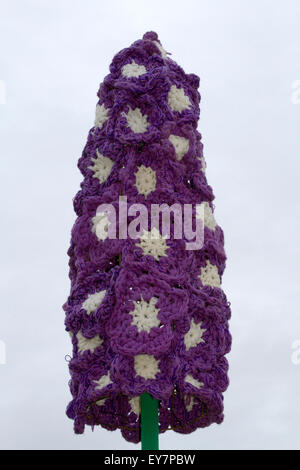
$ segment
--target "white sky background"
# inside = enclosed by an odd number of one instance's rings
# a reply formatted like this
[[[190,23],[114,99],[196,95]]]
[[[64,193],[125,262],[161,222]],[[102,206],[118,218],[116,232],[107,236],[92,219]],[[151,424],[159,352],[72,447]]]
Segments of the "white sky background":
[[[71,421],[65,415],[65,408],[70,398],[68,369],[64,357],[71,352],[70,340],[64,329],[64,314],[61,307],[67,297],[69,289],[67,252],[72,224],[76,220],[71,201],[79,187],[81,176],[76,166],[94,119],[96,93],[114,55],[150,30],[157,31],[164,46],[187,73],[195,73],[201,77],[201,116],[199,127],[204,142],[208,181],[214,189],[217,221],[224,228],[228,261],[222,285],[232,305],[231,331],[234,343],[229,359],[231,384],[225,395],[225,422],[186,436],[169,431],[160,437],[160,449],[299,449],[299,427],[300,415],[299,392],[300,367],[291,362],[292,342],[300,338],[299,297],[300,263],[299,236],[300,104],[292,104],[292,83],[300,78],[300,4],[298,0],[158,0],[146,1],[8,0],[0,2],[0,78],[6,85],[6,104],[0,104],[1,201],[0,264],[1,318],[0,339],[6,343],[7,364],[0,366],[0,444],[2,449],[139,449],[122,439],[119,431],[111,433],[98,427],[93,433],[88,427],[83,436],[74,436]]]

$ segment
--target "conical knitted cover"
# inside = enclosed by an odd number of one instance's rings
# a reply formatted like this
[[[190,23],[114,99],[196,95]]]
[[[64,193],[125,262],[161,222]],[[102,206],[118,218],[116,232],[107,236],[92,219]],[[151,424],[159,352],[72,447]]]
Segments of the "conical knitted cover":
[[[213,213],[213,192],[206,179],[201,135],[197,130],[200,96],[198,92],[199,78],[193,74],[186,74],[166,53],[154,32],[148,32],[130,47],[119,52],[113,59],[110,71],[99,88],[95,123],[90,132],[78,166],[84,178],[73,204],[78,218],[73,227],[69,251],[71,288],[70,296],[64,306],[67,330],[72,336],[73,356],[69,364],[71,376],[70,387],[73,398],[66,413],[73,420],[76,433],[83,433],[85,425],[100,425],[109,430],[120,429],[125,439],[132,442],[140,441],[140,395],[146,391],[159,401],[159,430],[164,433],[168,428],[184,434],[223,420],[223,393],[228,385],[228,365],[224,355],[229,352],[231,340],[227,325],[230,315],[229,304],[220,286],[225,264],[224,239],[222,229],[217,225]],[[138,239],[124,235],[124,229],[138,217],[128,210],[134,204],[142,204],[149,212],[158,205],[191,205],[204,221],[204,246],[200,249],[187,249],[188,236],[177,237],[175,233],[175,212],[170,214],[170,237],[163,233],[161,220],[157,228],[142,221]],[[112,237],[108,228],[113,224],[107,211],[98,208],[104,204],[114,207],[121,220],[117,219],[117,237]],[[129,213],[121,218],[120,213],[120,195]]]

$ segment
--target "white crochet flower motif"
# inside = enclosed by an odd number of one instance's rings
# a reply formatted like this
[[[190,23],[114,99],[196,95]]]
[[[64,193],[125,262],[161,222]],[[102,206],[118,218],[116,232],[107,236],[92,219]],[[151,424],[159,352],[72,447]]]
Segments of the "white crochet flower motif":
[[[132,62],[129,64],[127,64],[122,67],[122,75],[125,77],[129,78],[134,77],[138,77],[146,73],[147,73],[147,71],[144,65],[141,65],[137,64],[133,59]]]
[[[183,88],[179,88],[175,85],[172,85],[168,94],[168,104],[172,110],[178,112],[182,112],[182,111],[190,108],[191,104],[189,97],[185,94],[185,92]]]
[[[191,374],[187,374],[185,378],[185,382],[190,383],[192,385],[197,388],[201,388],[204,384],[201,382],[200,382],[194,378]]]
[[[113,166],[114,165],[114,161],[107,157],[103,156],[97,149],[96,153],[98,158],[92,158],[93,165],[88,167],[90,169],[94,172],[93,177],[98,179],[101,184],[105,182],[110,174]]]
[[[158,366],[159,361],[155,359],[154,355],[141,354],[140,355],[136,355],[134,359],[134,368],[137,375],[140,376],[145,379],[154,379],[157,374],[160,370]]]
[[[202,323],[200,322],[197,324],[195,323],[193,317],[190,323],[190,328],[188,332],[184,335],[184,343],[187,351],[192,348],[197,346],[199,344],[205,342],[203,338],[203,333],[207,330],[201,328]]]
[[[106,374],[108,375],[103,376],[98,380],[94,380],[93,382],[98,385],[94,388],[97,390],[100,390],[107,386],[108,385],[112,383],[110,376],[110,373]]]
[[[134,110],[129,107],[129,110],[127,114],[122,112],[122,116],[126,117],[127,121],[127,123],[130,128],[134,133],[139,134],[146,132],[149,125],[148,121],[147,120],[147,115],[142,114],[140,109],[139,108],[135,108]]]
[[[188,151],[189,149],[189,140],[183,137],[176,135],[171,134],[169,137],[169,141],[171,142],[175,149],[177,160],[182,160],[182,159]]]
[[[80,330],[76,335],[77,339],[77,344],[78,350],[81,354],[86,351],[91,351],[92,353],[94,352],[96,348],[100,347],[103,342],[103,338],[102,340],[98,335],[90,339],[83,336]]]
[[[136,243],[143,251],[143,256],[149,255],[154,256],[155,260],[159,261],[160,257],[167,256],[166,252],[168,247],[167,248],[166,240],[167,236],[162,236],[156,226],[149,231],[144,230],[142,235],[140,238],[140,243]]]
[[[206,162],[204,158],[205,157],[197,157],[198,161],[199,159],[201,163],[201,170],[204,174],[206,171]]]
[[[102,291],[94,293],[95,294],[89,294],[86,300],[83,302],[82,307],[86,311],[87,315],[89,315],[97,310],[98,308],[102,302],[106,294],[106,290],[102,290]]]
[[[185,406],[188,412],[192,411],[193,407],[195,403],[194,398],[193,396],[185,394],[187,395],[184,396],[184,400]]]
[[[144,300],[143,297],[141,300],[133,302],[134,306],[134,310],[129,312],[132,317],[132,324],[136,326],[138,330],[138,332],[145,331],[149,333],[152,328],[156,326],[157,328],[160,324],[160,320],[158,318],[159,309],[155,306],[158,300],[156,297],[152,297],[149,302]]]
[[[139,165],[137,172],[135,173],[136,179],[136,186],[139,193],[147,197],[150,193],[154,191],[156,187],[156,173],[151,167],[147,167],[143,165],[141,165],[140,167]]]
[[[155,40],[156,41],[153,41],[158,48],[163,58],[167,58],[167,53],[163,47],[159,42]]]
[[[105,241],[108,236],[108,231],[110,223],[108,217],[106,213],[98,213],[97,215],[92,218],[92,224],[93,224],[92,228],[92,232],[95,233],[99,241]]]
[[[99,400],[96,402],[96,405],[101,406],[103,406],[105,403],[107,399],[108,398],[104,398]]]
[[[104,104],[98,105],[100,104],[97,104],[96,109],[96,113],[94,125],[96,127],[101,128],[106,121],[107,121],[109,117],[108,118],[109,109],[106,108]]]
[[[208,202],[206,201],[196,205],[196,217],[197,219],[201,219],[204,224],[204,226],[210,229],[211,230],[215,230],[216,226],[217,226],[215,218],[211,208]]]
[[[221,285],[221,280],[218,271],[218,267],[214,265],[211,264],[209,260],[207,260],[206,265],[206,266],[201,268],[201,273],[199,276],[203,285],[207,285],[213,287],[220,287]]]
[[[134,396],[136,397],[132,397],[129,401],[130,406],[132,411],[137,415],[139,415],[141,412],[141,400],[140,396]]]

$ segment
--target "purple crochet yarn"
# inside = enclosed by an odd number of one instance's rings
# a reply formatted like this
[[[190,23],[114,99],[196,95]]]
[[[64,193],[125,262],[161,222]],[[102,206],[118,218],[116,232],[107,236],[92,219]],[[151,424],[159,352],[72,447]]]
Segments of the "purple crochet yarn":
[[[66,330],[72,335],[73,356],[69,364],[71,376],[70,387],[73,398],[67,409],[67,416],[74,420],[75,433],[83,433],[85,425],[100,425],[109,430],[120,429],[126,440],[136,443],[140,441],[140,395],[146,391],[159,401],[159,431],[170,429],[184,434],[223,420],[223,393],[228,386],[228,363],[224,356],[230,351],[231,341],[228,325],[231,308],[220,286],[226,260],[223,232],[214,219],[212,202],[215,197],[206,179],[201,135],[197,130],[200,96],[198,92],[199,78],[193,74],[187,74],[167,55],[154,32],[147,32],[143,38],[117,54],[110,65],[110,74],[106,76],[99,90],[95,124],[89,132],[88,139],[78,166],[84,177],[81,188],[73,201],[77,219],[73,227],[69,252],[71,292],[64,306]],[[158,248],[140,239],[112,239],[99,235],[96,211],[99,204],[108,203],[117,207],[120,195],[127,195],[128,204],[141,203],[150,208],[151,204],[203,204],[205,211],[204,247],[196,251],[185,250],[185,240],[176,239],[172,230],[170,239],[163,240]]]

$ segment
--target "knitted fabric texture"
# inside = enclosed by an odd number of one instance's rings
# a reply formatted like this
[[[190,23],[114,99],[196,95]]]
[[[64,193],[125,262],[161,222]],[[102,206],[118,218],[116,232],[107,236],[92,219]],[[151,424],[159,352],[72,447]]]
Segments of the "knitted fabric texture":
[[[73,203],[77,218],[72,230],[69,258],[71,292],[64,306],[66,329],[72,337],[73,353],[69,366],[71,376],[70,387],[73,398],[67,409],[67,416],[74,420],[75,433],[84,433],[85,425],[100,425],[108,430],[120,429],[125,439],[135,443],[140,442],[140,395],[146,391],[159,401],[159,429],[161,433],[169,429],[185,434],[223,420],[223,393],[228,385],[228,364],[225,355],[230,351],[231,339],[228,327],[230,306],[220,286],[225,264],[224,239],[222,230],[214,219],[213,192],[206,179],[201,135],[197,130],[200,96],[198,92],[199,78],[193,74],[186,74],[165,52],[155,32],[147,32],[143,38],[117,54],[110,65],[110,74],[106,76],[99,90],[95,121],[78,165],[84,179]],[[107,235],[108,221],[103,214],[96,214],[97,207],[105,202],[117,207],[120,195],[126,195],[128,204],[141,203],[150,208],[152,204],[204,204],[204,246],[199,250],[186,250],[185,239],[176,239],[172,230],[169,239],[148,225],[139,239],[110,239]],[[148,239],[151,232],[156,231],[156,239]]]

